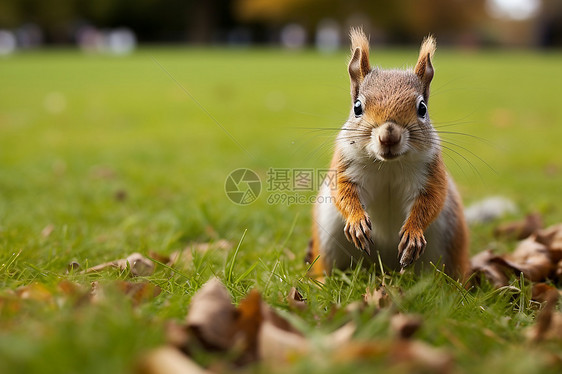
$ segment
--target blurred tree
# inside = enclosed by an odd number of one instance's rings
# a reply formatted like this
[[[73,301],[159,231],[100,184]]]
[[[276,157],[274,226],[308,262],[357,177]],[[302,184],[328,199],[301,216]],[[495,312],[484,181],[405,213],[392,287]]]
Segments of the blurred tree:
[[[401,42],[416,40],[430,32],[450,37],[461,34],[465,31],[478,25],[485,16],[485,0],[411,0],[389,1],[333,0],[235,0],[235,13],[239,20],[246,21],[283,24],[289,22],[296,22],[311,30],[323,19],[329,18],[338,20],[342,25],[349,26],[355,24],[354,19],[365,20],[378,30],[384,30],[388,40]]]
[[[44,32],[47,42],[71,42],[78,27],[88,23],[99,28],[129,27],[134,30],[141,41],[173,41],[188,40],[202,42],[214,41],[217,31],[233,25],[230,7],[231,1],[227,0],[97,0],[0,0],[0,28],[15,28],[27,23],[37,24]]]
[[[538,24],[537,28],[538,33],[539,45],[544,47],[557,46],[562,46],[562,1],[558,0],[543,0],[542,6],[538,20]]]

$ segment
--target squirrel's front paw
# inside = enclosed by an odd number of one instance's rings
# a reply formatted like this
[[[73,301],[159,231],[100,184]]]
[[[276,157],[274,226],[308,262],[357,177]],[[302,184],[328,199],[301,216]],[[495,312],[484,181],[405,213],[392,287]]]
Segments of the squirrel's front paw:
[[[344,232],[346,236],[347,240],[354,244],[356,248],[364,251],[368,254],[370,254],[370,248],[369,243],[373,244],[371,237],[371,232],[372,226],[369,218],[366,214],[357,219],[348,219],[344,228]]]
[[[424,237],[422,230],[406,230],[402,229],[400,233],[401,237],[401,240],[398,247],[398,256],[401,268],[404,268],[410,265],[422,255],[425,249],[427,243]]]

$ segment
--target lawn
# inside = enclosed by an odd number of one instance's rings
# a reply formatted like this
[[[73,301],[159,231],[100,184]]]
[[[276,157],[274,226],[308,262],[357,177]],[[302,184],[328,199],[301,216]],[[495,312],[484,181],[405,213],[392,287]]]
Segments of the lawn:
[[[286,296],[295,285],[308,301],[308,309],[292,317],[306,336],[328,332],[354,319],[363,338],[387,336],[388,314],[334,312],[361,298],[366,288],[378,285],[384,276],[377,270],[337,274],[322,287],[307,279],[303,260],[309,233],[311,204],[271,203],[267,182],[268,170],[327,168],[333,140],[348,113],[350,102],[345,52],[327,56],[309,51],[292,53],[275,50],[151,48],[126,56],[100,56],[65,50],[27,51],[0,60],[0,373],[129,372],[143,352],[163,344],[165,322],[185,318],[192,295],[214,274],[225,282],[236,303],[255,287],[267,302],[283,312],[288,310]],[[478,52],[438,49],[434,62],[436,69],[429,114],[447,142],[446,162],[461,191],[465,205],[491,195],[504,195],[517,203],[519,213],[504,220],[522,217],[526,212],[539,211],[547,224],[562,222],[562,158],[560,154],[562,111],[560,100],[562,54],[555,52]],[[529,300],[529,285],[515,278],[511,292],[497,292],[487,284],[466,294],[437,272],[422,276],[386,274],[386,282],[402,289],[394,301],[401,312],[420,314],[425,321],[415,337],[452,352],[459,372],[556,372],[559,368],[561,342],[537,347],[526,342],[524,329],[533,323],[537,310]],[[193,251],[193,260],[177,272],[159,265],[153,275],[132,279],[127,271],[109,270],[91,275],[66,269],[73,260],[83,269],[136,252],[166,254],[202,243],[216,243],[223,238],[233,244],[232,250]],[[229,201],[223,187],[230,172],[240,167],[256,171],[263,183],[260,197],[252,205],[240,206]],[[325,366],[316,360],[298,359],[289,367],[261,368],[268,371],[332,372],[369,371],[388,367],[384,361],[355,362]],[[108,285],[107,296],[92,304],[77,306],[60,293],[60,283],[65,280],[89,287],[93,281]],[[112,286],[115,280],[147,281],[162,288],[161,295],[136,305]],[[471,228],[473,254],[493,245],[499,252],[513,250],[515,241],[496,241],[492,235],[496,222]],[[417,56],[416,50],[373,49],[371,62],[382,67],[413,66]],[[15,300],[14,291],[35,284],[31,300]],[[289,192],[293,195],[311,196],[314,192]],[[233,252],[244,235],[237,254]]]

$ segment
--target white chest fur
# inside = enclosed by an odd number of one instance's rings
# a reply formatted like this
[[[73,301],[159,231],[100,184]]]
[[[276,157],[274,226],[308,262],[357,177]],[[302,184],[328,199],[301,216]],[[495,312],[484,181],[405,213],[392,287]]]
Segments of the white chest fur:
[[[407,217],[415,199],[423,189],[427,179],[426,165],[422,162],[412,163],[405,161],[380,162],[364,165],[359,163],[350,165],[347,171],[349,178],[358,185],[362,203],[370,217],[373,227],[372,235],[377,246],[397,248],[399,240],[399,231]]]
[[[315,211],[315,218],[319,227],[320,248],[329,263],[334,263],[337,267],[344,268],[350,265],[350,259],[366,258],[368,264],[378,263],[378,255],[385,265],[391,268],[398,268],[397,248],[400,240],[399,234],[415,200],[425,188],[430,160],[436,155],[432,154],[408,154],[398,160],[381,162],[350,154],[354,149],[347,148],[343,155],[355,157],[353,162],[349,163],[345,171],[347,177],[358,186],[361,201],[370,217],[372,224],[371,235],[374,243],[370,258],[357,249],[345,237],[343,231],[344,222],[343,218],[333,203],[317,204]],[[443,216],[441,216],[427,229],[425,235],[428,243],[424,256],[437,264],[442,254],[442,236]],[[320,196],[330,196],[330,191],[325,188],[320,191]]]

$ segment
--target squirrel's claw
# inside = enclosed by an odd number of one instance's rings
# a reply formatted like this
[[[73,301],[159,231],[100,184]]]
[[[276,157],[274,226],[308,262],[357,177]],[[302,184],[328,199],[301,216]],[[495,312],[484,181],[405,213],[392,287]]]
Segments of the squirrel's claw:
[[[345,225],[344,230],[345,235],[348,241],[354,244],[356,248],[360,249],[370,255],[370,247],[369,243],[374,244],[371,235],[371,230],[372,226],[369,217],[366,215],[360,219],[352,221],[348,220]]]
[[[422,255],[425,249],[427,243],[424,237],[422,230],[411,231],[403,230],[401,233],[401,240],[398,247],[398,254],[400,265],[403,269],[404,268],[410,265]]]

